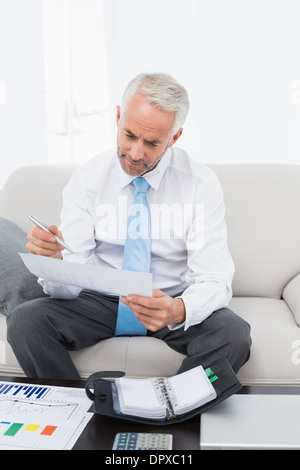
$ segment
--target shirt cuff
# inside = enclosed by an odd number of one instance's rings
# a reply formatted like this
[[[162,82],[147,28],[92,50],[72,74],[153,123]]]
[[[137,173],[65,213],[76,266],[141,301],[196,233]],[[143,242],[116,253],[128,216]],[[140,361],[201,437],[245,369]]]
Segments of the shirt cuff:
[[[60,284],[51,281],[47,281],[41,278],[39,278],[37,282],[42,286],[44,293],[52,297],[60,299],[71,300],[77,297],[80,293],[82,289],[79,287]]]

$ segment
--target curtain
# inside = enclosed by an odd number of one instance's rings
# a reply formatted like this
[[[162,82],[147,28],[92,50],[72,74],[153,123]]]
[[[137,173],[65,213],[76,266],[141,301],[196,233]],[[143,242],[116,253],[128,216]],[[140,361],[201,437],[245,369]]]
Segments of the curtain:
[[[123,90],[129,80],[138,73],[159,71],[171,74],[188,89],[191,103],[191,108],[182,137],[178,144],[188,150],[192,157],[207,163],[238,163],[249,162],[300,163],[300,56],[299,52],[300,38],[300,2],[295,0],[103,0],[108,68],[108,77],[113,124],[116,104],[119,104]]]
[[[0,80],[2,84],[2,99],[0,103],[0,159],[1,163],[0,180],[0,189],[10,174],[15,168],[25,165],[36,163],[45,163],[47,159],[46,135],[45,99],[43,48],[42,7],[41,0],[0,0]]]
[[[129,80],[140,72],[164,72],[172,75],[187,88],[192,106],[179,145],[187,150],[192,157],[206,163],[300,163],[300,0],[31,0],[0,0],[0,152],[1,158],[0,189],[11,172],[19,166],[37,163],[57,162],[61,163],[82,162],[115,143],[116,134],[115,109]]]

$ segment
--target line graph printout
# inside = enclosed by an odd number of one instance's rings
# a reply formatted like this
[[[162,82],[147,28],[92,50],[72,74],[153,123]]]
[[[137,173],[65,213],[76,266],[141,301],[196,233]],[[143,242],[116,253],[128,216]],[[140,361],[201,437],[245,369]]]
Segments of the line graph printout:
[[[0,382],[0,449],[71,449],[91,417],[93,413],[88,413],[91,403],[85,393],[84,389],[64,387],[40,386],[18,383]]]

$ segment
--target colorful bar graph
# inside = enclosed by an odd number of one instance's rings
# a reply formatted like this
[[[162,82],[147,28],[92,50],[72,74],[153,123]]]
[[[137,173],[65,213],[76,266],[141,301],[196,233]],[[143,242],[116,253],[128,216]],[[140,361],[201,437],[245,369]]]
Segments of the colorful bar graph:
[[[59,387],[21,382],[0,382],[0,449],[40,449],[48,450],[71,449],[91,417],[87,412],[90,407],[90,401],[87,397],[84,390],[72,388]]]
[[[24,425],[24,423],[13,423],[5,421],[0,421],[0,424],[6,425],[10,425],[9,426],[3,434],[3,436],[15,436],[18,432]],[[57,428],[57,426],[51,425],[44,425],[43,428],[39,434],[45,436],[51,436]],[[27,431],[36,432],[41,428],[41,425],[39,424],[27,424],[23,431]]]

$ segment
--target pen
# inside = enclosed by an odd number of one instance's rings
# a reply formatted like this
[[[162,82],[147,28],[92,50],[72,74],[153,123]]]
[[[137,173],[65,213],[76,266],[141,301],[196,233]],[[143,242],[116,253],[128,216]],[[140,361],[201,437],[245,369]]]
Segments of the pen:
[[[40,221],[34,216],[32,215],[28,215],[29,219],[36,225],[47,232],[52,234],[55,238],[58,243],[70,252],[72,253],[72,250],[59,238],[48,229],[47,226]]]

